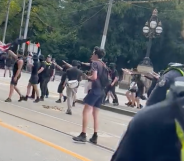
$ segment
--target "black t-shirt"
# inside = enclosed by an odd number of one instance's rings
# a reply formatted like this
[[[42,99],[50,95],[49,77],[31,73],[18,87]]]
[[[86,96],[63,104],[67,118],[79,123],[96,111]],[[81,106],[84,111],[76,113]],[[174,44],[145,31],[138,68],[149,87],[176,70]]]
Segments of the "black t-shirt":
[[[111,71],[110,74],[110,75],[113,82],[115,78],[118,77],[118,73],[117,70],[113,70],[115,71]]]
[[[138,91],[143,93],[145,85],[144,84],[143,80],[139,79],[141,80],[138,80],[136,81],[138,89]]]
[[[63,72],[63,74],[61,78],[61,83],[64,83],[66,79],[67,75],[66,72]]]
[[[39,64],[38,62],[34,62],[33,65],[31,75],[34,76],[38,74]]]
[[[124,135],[120,143],[118,148],[110,161],[181,161],[180,156],[181,145],[179,140],[176,134],[175,120],[171,108],[167,105],[160,107],[160,104],[158,104],[148,108],[144,108],[138,113],[136,115],[131,121],[128,126],[127,130]]]
[[[45,69],[45,62],[43,61],[41,62],[39,62],[39,71],[42,67],[43,68]],[[42,77],[43,75],[44,69],[40,74],[39,72],[39,77]]]
[[[76,67],[71,67],[73,68],[69,68],[66,72],[67,77],[69,81],[72,80],[76,80],[81,81],[82,71],[80,70]]]
[[[47,78],[52,76],[52,75],[54,71],[55,65],[53,63],[49,63],[45,61],[45,67],[43,73],[43,77]]]
[[[99,61],[93,61],[91,64],[91,72],[95,72],[96,70],[97,74],[97,79],[96,80],[92,80],[92,89],[101,89],[102,87],[100,81],[100,76],[102,72],[103,68],[103,64]]]

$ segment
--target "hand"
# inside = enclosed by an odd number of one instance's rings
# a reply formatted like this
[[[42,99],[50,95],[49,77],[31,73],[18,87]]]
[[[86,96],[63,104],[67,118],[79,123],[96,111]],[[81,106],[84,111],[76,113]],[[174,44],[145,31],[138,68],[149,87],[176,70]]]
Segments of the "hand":
[[[65,64],[67,63],[63,60],[61,61]]]
[[[111,83],[111,86],[114,86],[114,83]]]
[[[14,77],[13,81],[14,79],[15,83],[17,81],[17,77]]]

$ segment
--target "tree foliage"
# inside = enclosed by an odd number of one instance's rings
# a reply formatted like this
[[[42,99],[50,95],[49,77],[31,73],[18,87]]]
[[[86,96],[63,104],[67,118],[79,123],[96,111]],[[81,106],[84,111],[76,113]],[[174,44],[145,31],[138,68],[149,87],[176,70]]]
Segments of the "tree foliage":
[[[184,2],[182,2],[178,5],[177,1],[173,1],[158,3],[131,4],[126,1],[120,1],[114,0],[112,11],[107,37],[106,46],[106,54],[105,61],[110,62],[116,62],[118,68],[123,67],[135,67],[144,58],[146,51],[146,46],[147,40],[142,33],[142,29],[146,21],[150,19],[153,9],[157,8],[159,12],[159,18],[162,22],[163,28],[163,32],[160,37],[153,40],[151,51],[151,59],[156,70],[163,68],[171,61],[179,62],[183,63],[184,57]],[[108,0],[55,0],[51,1],[41,0],[33,0],[28,35],[33,42],[36,41],[40,42],[43,55],[44,54],[52,54],[60,63],[62,59],[71,61],[73,59],[78,59],[82,61],[88,61],[94,46],[100,45],[108,6]],[[11,0],[10,11],[6,40],[7,42],[18,37],[20,29],[21,16],[22,12],[22,6],[23,0]],[[0,36],[2,37],[3,33],[8,0],[0,1]],[[28,0],[27,0],[24,21],[26,17],[28,5]]]

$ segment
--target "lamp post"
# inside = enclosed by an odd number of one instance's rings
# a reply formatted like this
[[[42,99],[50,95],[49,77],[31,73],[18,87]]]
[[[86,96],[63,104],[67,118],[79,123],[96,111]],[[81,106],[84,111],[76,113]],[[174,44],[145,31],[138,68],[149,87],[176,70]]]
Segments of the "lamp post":
[[[152,39],[157,37],[161,34],[163,30],[161,21],[158,18],[158,13],[157,9],[154,9],[151,17],[149,21],[146,22],[144,27],[143,28],[143,32],[145,36],[146,37],[150,40],[147,43],[147,50],[146,55],[142,62],[138,65],[144,66],[147,66],[152,67],[152,63],[150,59],[150,52],[152,44]]]

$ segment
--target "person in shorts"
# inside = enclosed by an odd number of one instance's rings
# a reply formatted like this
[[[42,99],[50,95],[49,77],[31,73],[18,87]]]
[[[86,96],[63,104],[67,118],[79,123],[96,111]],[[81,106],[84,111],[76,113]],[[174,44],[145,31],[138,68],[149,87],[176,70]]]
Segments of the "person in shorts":
[[[32,70],[31,75],[27,88],[27,93],[25,98],[24,99],[26,102],[28,98],[31,90],[31,86],[33,87],[36,94],[36,100],[34,101],[35,103],[39,102],[39,92],[37,86],[39,77],[38,76],[39,63],[38,62],[38,57],[35,53],[35,55],[33,55],[33,59]]]
[[[10,84],[10,90],[8,98],[5,101],[5,102],[9,102],[13,101],[11,100],[14,90],[19,94],[20,98],[18,101],[19,101],[19,102],[23,100],[23,96],[22,95],[17,87],[18,81],[19,80],[21,76],[21,72],[23,67],[24,62],[23,59],[23,51],[21,50],[18,51],[18,54],[15,54],[13,51],[9,50],[8,53],[8,55],[14,58],[15,59],[15,63],[13,67],[13,74]]]
[[[86,142],[86,140],[87,124],[89,119],[89,115],[92,109],[92,113],[94,121],[94,133],[90,141],[91,142],[95,144],[97,143],[97,139],[98,137],[97,133],[98,129],[98,118],[99,110],[101,106],[103,99],[105,95],[104,90],[101,84],[100,77],[103,71],[103,66],[105,66],[105,62],[104,64],[101,59],[105,56],[105,54],[104,50],[100,49],[99,47],[95,47],[91,58],[92,61],[91,66],[91,72],[92,72],[91,76],[87,76],[87,79],[92,81],[92,87],[90,91],[86,96],[84,99],[84,103],[85,105],[83,111],[83,118],[82,131],[80,135],[76,137],[73,138],[74,141],[85,142]]]
[[[11,77],[11,70],[12,62],[12,58],[10,56],[6,56],[4,63],[5,63],[4,77],[6,77],[6,75],[7,69],[9,72],[9,77]]]

